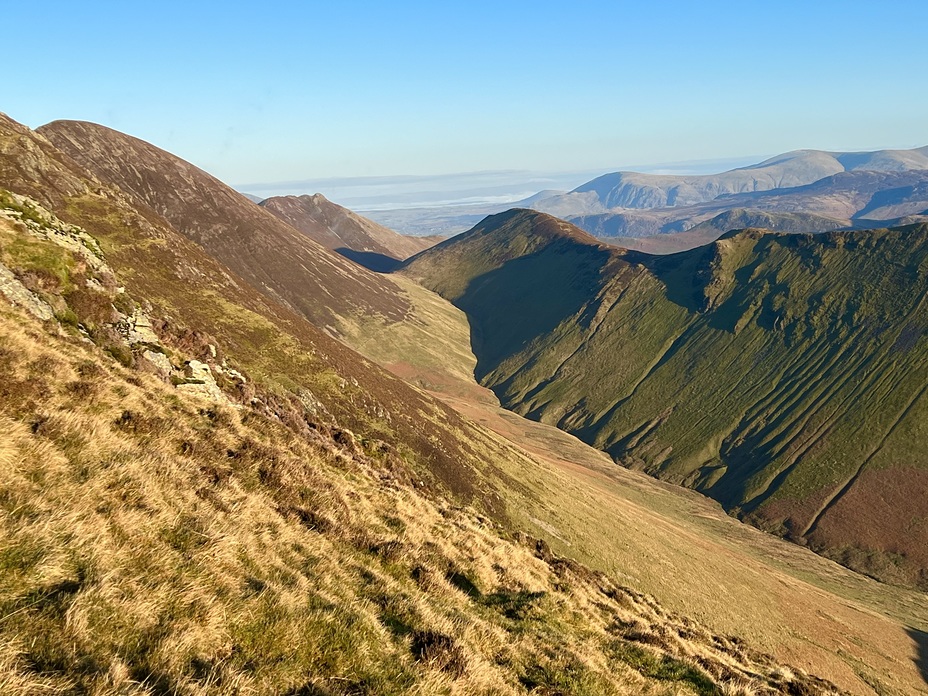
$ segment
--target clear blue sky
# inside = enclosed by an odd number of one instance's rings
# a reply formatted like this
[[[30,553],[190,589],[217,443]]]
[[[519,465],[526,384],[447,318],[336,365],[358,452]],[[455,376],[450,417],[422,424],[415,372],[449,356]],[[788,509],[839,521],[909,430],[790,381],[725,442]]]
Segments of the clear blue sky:
[[[96,121],[151,141],[235,184],[317,177],[445,173],[497,169],[573,170],[770,154],[797,148],[855,149],[928,145],[928,41],[928,3],[921,0],[778,2],[482,2],[233,2],[7,2],[3,10],[5,66],[0,110],[33,127],[60,117]]]

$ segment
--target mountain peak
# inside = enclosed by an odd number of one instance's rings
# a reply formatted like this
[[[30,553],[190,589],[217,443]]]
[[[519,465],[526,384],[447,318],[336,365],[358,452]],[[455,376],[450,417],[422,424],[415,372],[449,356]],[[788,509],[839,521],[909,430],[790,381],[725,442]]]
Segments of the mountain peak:
[[[392,270],[402,260],[434,244],[435,239],[402,235],[329,200],[321,193],[271,197],[261,202],[260,206],[281,220],[327,248],[340,254],[371,270],[380,272]]]
[[[493,234],[501,238],[509,238],[520,235],[529,235],[537,239],[549,242],[559,240],[570,240],[577,243],[602,247],[602,242],[573,224],[543,212],[524,208],[516,208],[494,215],[488,216],[469,232],[460,235],[462,239],[472,234],[479,235]]]

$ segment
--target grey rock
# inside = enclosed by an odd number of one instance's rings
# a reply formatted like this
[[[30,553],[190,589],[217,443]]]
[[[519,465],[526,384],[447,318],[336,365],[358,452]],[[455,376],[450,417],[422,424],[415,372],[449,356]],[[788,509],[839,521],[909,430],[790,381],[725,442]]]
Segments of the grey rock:
[[[156,368],[157,371],[163,376],[170,375],[173,369],[169,358],[163,353],[150,350],[145,350],[143,353],[143,357]]]
[[[185,375],[190,382],[179,384],[177,388],[179,392],[195,395],[219,402],[229,403],[228,399],[216,383],[208,364],[195,360],[190,360],[185,367]]]
[[[21,307],[37,318],[43,321],[53,319],[55,314],[49,305],[25,287],[5,265],[0,264],[0,291],[11,304]]]
[[[156,333],[153,331],[151,321],[146,314],[137,308],[134,312],[132,316],[128,318],[128,332],[127,339],[130,344],[144,343],[156,345],[160,345],[160,340]]]

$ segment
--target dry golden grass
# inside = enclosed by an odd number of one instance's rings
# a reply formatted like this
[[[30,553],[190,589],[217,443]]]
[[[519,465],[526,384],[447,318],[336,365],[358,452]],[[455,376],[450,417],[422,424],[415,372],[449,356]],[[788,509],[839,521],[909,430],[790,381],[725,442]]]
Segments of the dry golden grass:
[[[363,315],[342,319],[338,329],[344,341],[362,354],[422,389],[464,397],[474,401],[499,404],[491,391],[476,384],[473,377],[477,359],[471,350],[469,328],[461,313],[446,300],[403,275],[390,275],[391,279],[399,287],[412,309],[406,320],[399,322],[386,321],[379,317]]]
[[[605,576],[551,554],[546,545],[524,536],[509,540],[494,523],[451,502],[423,496],[375,451],[338,443],[325,433],[295,432],[254,411],[184,399],[155,377],[123,368],[92,345],[45,329],[0,304],[0,371],[4,375],[0,416],[0,687],[1,693],[184,694],[513,694],[517,693],[650,694],[719,693],[723,685],[748,684],[763,694],[778,689],[773,660],[663,609],[650,597],[619,587]],[[825,685],[797,676],[797,688],[824,689]]]

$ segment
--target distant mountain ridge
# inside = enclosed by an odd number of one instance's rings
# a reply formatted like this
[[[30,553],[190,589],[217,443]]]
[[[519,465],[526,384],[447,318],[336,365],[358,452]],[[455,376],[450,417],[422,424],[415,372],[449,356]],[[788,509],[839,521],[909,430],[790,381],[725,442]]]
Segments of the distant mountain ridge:
[[[746,226],[762,226],[779,231],[815,233],[838,228],[866,228],[890,223],[902,224],[905,218],[923,215],[928,208],[928,170],[915,170],[886,172],[859,170],[835,174],[806,185],[782,189],[722,195],[711,201],[691,205],[648,209],[617,209],[611,212],[570,217],[570,221],[598,237],[646,238],[661,235],[675,235],[677,249],[682,250],[711,240],[706,237],[707,228],[693,229],[714,219],[721,232]],[[756,220],[758,224],[723,227],[736,210],[742,221]]]
[[[723,195],[754,192],[802,186],[842,172],[861,171],[893,172],[928,169],[928,146],[909,150],[882,150],[870,152],[831,152],[816,150],[798,150],[773,157],[757,164],[716,174],[675,176],[624,171],[607,174],[592,180],[568,193],[541,201],[532,207],[564,218],[575,215],[603,213],[617,208],[644,209],[693,205],[714,200]]]

